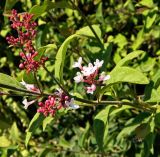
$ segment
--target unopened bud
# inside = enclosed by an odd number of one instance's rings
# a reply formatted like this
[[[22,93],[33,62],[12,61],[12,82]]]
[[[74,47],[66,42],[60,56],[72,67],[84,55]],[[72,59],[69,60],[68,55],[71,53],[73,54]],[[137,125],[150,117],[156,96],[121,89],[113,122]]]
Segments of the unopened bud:
[[[19,66],[20,69],[24,69],[24,64],[22,63],[20,63]]]

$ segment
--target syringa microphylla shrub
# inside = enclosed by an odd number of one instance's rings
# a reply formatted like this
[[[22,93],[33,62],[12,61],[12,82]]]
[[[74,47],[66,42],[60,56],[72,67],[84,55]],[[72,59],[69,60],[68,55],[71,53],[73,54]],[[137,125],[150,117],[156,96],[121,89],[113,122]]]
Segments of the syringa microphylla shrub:
[[[20,60],[16,73],[11,71],[11,75],[17,77],[17,80],[5,74],[2,68],[3,73],[0,73],[0,95],[2,99],[2,104],[0,98],[0,118],[4,116],[8,118],[12,116],[13,112],[17,114],[13,119],[13,124],[8,132],[2,129],[9,126],[1,118],[0,134],[0,155],[5,156],[12,149],[13,151],[18,150],[22,156],[41,156],[50,155],[48,152],[55,152],[62,156],[81,156],[78,152],[93,156],[128,156],[132,153],[143,157],[158,154],[156,148],[159,126],[159,101],[159,78],[160,74],[159,69],[159,46],[156,41],[159,41],[159,3],[152,0],[128,1],[81,1],[54,1],[26,1],[27,5],[23,6],[23,10],[28,10],[30,5],[39,4],[34,6],[28,12],[20,13],[13,9],[10,16],[11,27],[15,35],[11,36],[8,35],[9,29],[4,27],[0,32],[0,36],[7,34],[6,40],[15,52],[14,57],[19,53]],[[25,148],[21,134],[17,134],[17,130],[21,128],[21,122],[30,118],[33,119],[22,127],[21,133],[26,134],[25,141]],[[31,149],[27,155],[21,150],[22,146],[26,151],[28,144]],[[4,143],[11,146],[7,150],[2,148]],[[4,66],[3,56],[0,60],[0,68]],[[14,5],[12,0],[10,9],[7,4],[5,8],[10,10]],[[13,147],[7,140],[14,139]],[[21,118],[20,123],[16,121],[18,116]],[[19,105],[20,110],[16,110],[16,105]],[[1,111],[1,105],[6,104]],[[15,7],[24,2],[20,1]],[[3,138],[9,133],[10,134],[7,138]],[[31,135],[37,135],[31,139]],[[20,95],[24,100],[19,99]],[[13,98],[17,101],[13,103]],[[3,115],[4,109],[7,111]],[[45,131],[44,135],[41,130]],[[34,153],[38,151],[38,155]],[[74,151],[74,155],[70,152]]]

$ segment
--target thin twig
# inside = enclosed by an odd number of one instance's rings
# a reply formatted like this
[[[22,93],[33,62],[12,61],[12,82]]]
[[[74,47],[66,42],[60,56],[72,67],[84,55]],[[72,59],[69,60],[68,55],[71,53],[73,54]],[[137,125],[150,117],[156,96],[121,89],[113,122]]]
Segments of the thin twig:
[[[76,10],[80,13],[82,17],[85,21],[95,36],[100,45],[101,45],[102,49],[104,49],[104,46],[97,34],[88,20],[81,10],[80,10],[78,6],[76,6],[72,0],[69,0],[70,2]]]
[[[51,72],[44,66],[43,65],[44,70],[51,76],[56,83],[63,91],[66,95],[70,96],[70,95],[66,89],[61,85]]]
[[[43,94],[43,91],[42,91],[39,83],[37,77],[36,72],[32,72],[34,73],[34,77],[36,82],[36,84],[41,94]]]
[[[22,89],[15,87],[14,87],[7,85],[0,84],[0,87],[7,89],[14,90],[12,91],[17,91],[21,92],[28,93],[35,95],[41,95],[38,93],[34,92],[23,89]]]

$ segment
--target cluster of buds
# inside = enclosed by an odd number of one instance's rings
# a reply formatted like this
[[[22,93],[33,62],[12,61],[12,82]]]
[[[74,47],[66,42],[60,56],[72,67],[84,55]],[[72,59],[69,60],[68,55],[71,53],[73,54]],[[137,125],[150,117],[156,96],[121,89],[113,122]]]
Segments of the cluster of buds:
[[[86,85],[90,85],[86,87],[87,93],[94,94],[92,93],[96,90],[96,86],[98,85],[102,85],[106,80],[110,79],[110,75],[105,75],[105,72],[99,73],[99,68],[102,67],[103,63],[103,59],[102,61],[99,61],[97,58],[95,63],[94,61],[94,64],[90,63],[89,62],[88,66],[82,66],[82,58],[81,56],[78,60],[78,62],[75,62],[73,66],[75,68],[79,68],[81,72],[77,72],[77,76],[74,77],[75,82],[78,83],[82,82],[88,84]]]
[[[47,100],[44,101],[46,102],[39,102],[39,107],[37,111],[37,112],[42,113],[45,115],[43,116],[47,116],[49,115],[54,116],[58,110],[60,110],[62,108],[70,108],[75,109],[79,108],[79,106],[74,104],[74,99],[69,97],[70,96],[68,96],[62,91],[60,90],[56,92],[51,96],[49,96]]]
[[[37,112],[41,113],[45,116],[52,115],[50,116],[54,116],[58,110],[60,110],[62,108],[66,108],[75,109],[79,108],[79,106],[74,104],[74,99],[69,97],[70,96],[68,96],[61,90],[57,90],[57,91],[53,93],[53,94],[48,97],[48,99],[43,102],[40,102],[38,103],[39,107],[37,111]],[[32,92],[35,93],[40,93],[39,89],[33,84],[27,84],[26,82],[22,81],[21,84],[25,86],[27,90]],[[36,99],[29,101],[25,98],[22,103],[24,104],[24,108],[26,109],[32,104],[36,102],[39,98],[37,97]]]
[[[28,13],[18,14],[16,10],[12,10],[12,13],[10,17],[10,21],[12,22],[11,27],[17,31],[18,37],[8,36],[6,39],[10,45],[21,48],[22,50],[22,52],[20,52],[20,55],[23,61],[23,62],[19,64],[19,68],[22,69],[26,69],[27,71],[28,72],[33,71],[37,71],[38,68],[42,65],[44,65],[45,61],[49,58],[45,57],[42,57],[38,60],[36,60],[36,55],[37,57],[38,53],[35,49],[33,45],[33,41],[36,35],[36,31],[35,29],[37,25],[36,22],[33,21],[33,14]]]

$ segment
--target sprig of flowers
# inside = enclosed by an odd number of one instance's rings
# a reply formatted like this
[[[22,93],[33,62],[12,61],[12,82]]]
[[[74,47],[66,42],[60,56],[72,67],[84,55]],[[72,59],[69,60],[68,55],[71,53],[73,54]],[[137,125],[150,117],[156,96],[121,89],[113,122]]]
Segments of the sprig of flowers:
[[[37,112],[41,113],[45,116],[52,115],[50,116],[54,116],[58,110],[61,110],[59,109],[63,108],[78,109],[79,107],[78,105],[74,104],[74,100],[75,99],[71,98],[65,94],[62,90],[59,90],[55,92],[54,93],[51,97],[50,95],[47,100],[44,101],[46,102],[39,102],[39,107],[37,111]]]
[[[36,30],[35,30],[37,25],[36,22],[33,21],[33,16],[35,15],[28,13],[18,14],[16,10],[13,9],[11,13],[10,20],[12,22],[11,27],[17,31],[17,38],[12,36],[8,36],[6,39],[10,45],[17,47],[22,49],[22,52],[20,52],[20,57],[21,57],[23,61],[19,64],[19,68],[22,69],[27,69],[25,70],[29,73],[31,71],[37,71],[40,66],[44,65],[45,61],[49,58],[43,56],[38,60],[36,60],[36,56],[38,56],[38,52],[36,50],[33,45],[33,41],[36,35]]]
[[[89,63],[88,66],[82,66],[82,57],[80,57],[77,62],[76,61],[73,65],[73,68],[79,68],[80,70],[80,72],[77,72],[76,76],[74,78],[75,82],[78,83],[83,82],[90,86],[87,86],[86,89],[87,93],[93,94],[93,93],[96,89],[97,85],[100,85],[104,83],[104,81],[108,80],[110,79],[110,75],[106,75],[105,72],[99,73],[99,70],[102,66],[104,61],[99,61],[99,59],[95,59],[97,60],[93,63],[95,64]]]
[[[40,102],[38,103],[39,107],[37,110],[37,112],[41,113],[45,116],[50,116],[48,115],[54,116],[58,110],[63,109],[61,108],[78,109],[79,107],[79,105],[74,104],[74,98],[72,98],[66,95],[63,91],[59,89],[60,90],[55,91],[52,95],[48,96],[48,99],[43,102]],[[39,89],[33,84],[27,84],[26,82],[22,81],[21,84],[25,86],[27,90],[28,90],[35,93],[40,93]],[[21,102],[24,104],[24,108],[26,109],[32,104],[36,102],[41,97],[37,96],[37,98],[30,101],[26,100],[28,99],[26,98]]]

